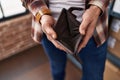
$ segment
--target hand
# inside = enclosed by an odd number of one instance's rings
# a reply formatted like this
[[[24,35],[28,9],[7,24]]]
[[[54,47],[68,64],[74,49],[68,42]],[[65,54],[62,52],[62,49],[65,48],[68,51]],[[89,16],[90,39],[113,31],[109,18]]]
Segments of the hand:
[[[86,46],[89,40],[92,36],[95,28],[96,26],[96,22],[97,24],[98,18],[99,16],[101,11],[100,8],[99,8],[96,6],[91,5],[89,9],[86,10],[82,17],[82,19],[83,19],[81,24],[79,28],[79,32],[83,35],[84,35],[83,39],[80,45],[79,44],[78,52],[80,52],[80,50]]]
[[[49,41],[51,41],[55,46],[57,48],[65,51],[65,49],[61,46],[59,44],[56,40],[57,36],[56,32],[53,30],[52,26],[54,25],[55,21],[53,17],[49,15],[43,15],[41,18],[40,22],[41,22],[42,31],[45,33]]]

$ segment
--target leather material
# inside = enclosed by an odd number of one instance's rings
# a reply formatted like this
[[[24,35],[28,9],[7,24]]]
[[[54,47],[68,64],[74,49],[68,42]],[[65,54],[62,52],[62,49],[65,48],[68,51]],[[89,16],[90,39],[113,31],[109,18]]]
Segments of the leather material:
[[[57,40],[59,44],[60,42],[60,46],[61,44],[65,49],[67,53],[73,54],[77,54],[77,50],[79,45],[81,41],[83,36],[81,35],[79,31],[79,27],[81,22],[80,22],[76,20],[76,16],[73,14],[72,13],[73,10],[84,10],[81,8],[72,7],[70,8],[68,9],[70,10],[65,10],[67,9],[63,8],[57,22],[56,23],[54,27],[55,32],[56,32],[58,37],[57,37],[56,41]]]

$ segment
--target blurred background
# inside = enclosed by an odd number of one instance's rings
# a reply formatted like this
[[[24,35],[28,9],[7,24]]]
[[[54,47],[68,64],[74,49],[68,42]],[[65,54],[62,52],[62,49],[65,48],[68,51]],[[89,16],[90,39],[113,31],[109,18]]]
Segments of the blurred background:
[[[31,15],[22,5],[21,1],[19,0],[0,0],[0,80],[52,80],[52,78],[50,72],[49,63],[44,51],[41,45],[35,43],[31,38],[31,33],[30,35],[31,29]],[[107,10],[108,10],[108,24],[109,30],[108,49],[107,58],[104,76],[104,80],[120,80],[120,0],[112,0],[114,1],[110,3]],[[82,75],[82,68],[80,62],[77,61],[73,56],[69,55],[68,56],[68,61],[66,71],[67,75],[66,76],[66,80],[80,80],[80,79]]]

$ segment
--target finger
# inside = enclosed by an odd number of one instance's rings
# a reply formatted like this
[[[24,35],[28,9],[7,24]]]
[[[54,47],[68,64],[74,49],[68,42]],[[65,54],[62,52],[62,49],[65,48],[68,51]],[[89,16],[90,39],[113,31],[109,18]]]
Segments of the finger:
[[[80,45],[77,51],[78,54],[80,52],[82,48],[81,49]]]
[[[42,28],[44,32],[46,35],[50,35],[54,40],[55,38],[56,40],[57,36],[55,32],[51,26],[47,24],[46,24],[42,26]]]
[[[89,20],[85,18],[84,20],[83,18],[83,20],[79,27],[79,32],[84,35],[85,35],[88,24],[89,26],[90,21]]]
[[[84,48],[87,44],[89,40],[93,34],[94,29],[92,24],[91,23],[86,32],[86,35],[85,35],[83,40],[81,44],[81,47]]]
[[[61,50],[65,51],[65,47],[64,49],[56,40],[51,37],[52,36],[47,35],[48,40],[52,42],[56,48],[60,49]]]
[[[92,37],[94,29],[93,24],[94,26],[94,22],[93,21],[90,25],[90,28],[89,26],[86,32],[86,34],[83,39],[78,49],[78,52],[80,52],[80,50],[86,46],[90,38]]]

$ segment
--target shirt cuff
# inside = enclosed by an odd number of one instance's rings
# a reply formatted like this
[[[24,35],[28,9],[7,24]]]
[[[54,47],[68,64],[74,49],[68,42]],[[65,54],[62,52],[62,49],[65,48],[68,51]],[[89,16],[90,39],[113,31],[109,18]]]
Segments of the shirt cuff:
[[[101,16],[104,12],[105,8],[104,3],[100,0],[92,0],[94,1],[90,1],[88,5],[91,6],[89,5],[94,5],[100,8],[102,12],[101,11]]]
[[[51,13],[49,9],[46,4],[42,1],[38,0],[36,0],[32,1],[32,2],[27,5],[29,6],[27,6],[30,12],[31,12],[38,22],[39,22],[42,16],[45,15],[50,15]]]

